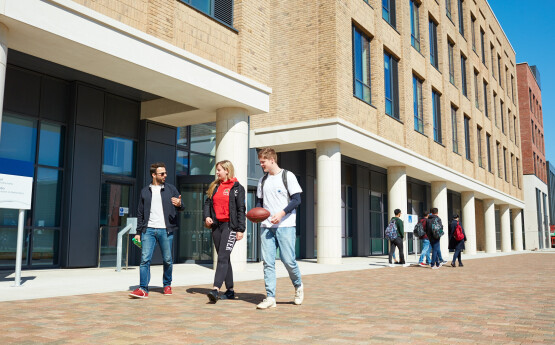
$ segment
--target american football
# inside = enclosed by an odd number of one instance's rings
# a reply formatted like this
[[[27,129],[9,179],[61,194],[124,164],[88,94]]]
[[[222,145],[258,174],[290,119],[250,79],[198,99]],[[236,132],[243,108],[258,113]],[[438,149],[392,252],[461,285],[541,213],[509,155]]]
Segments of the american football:
[[[270,212],[264,208],[260,207],[257,207],[253,208],[247,212],[246,216],[249,220],[253,222],[258,223],[266,219],[270,216]]]

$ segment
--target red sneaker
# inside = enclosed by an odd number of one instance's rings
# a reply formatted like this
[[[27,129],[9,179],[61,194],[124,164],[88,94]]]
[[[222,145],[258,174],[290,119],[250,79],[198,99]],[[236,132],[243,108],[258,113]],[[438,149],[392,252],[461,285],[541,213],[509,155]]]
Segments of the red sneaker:
[[[172,290],[171,286],[165,286],[164,289],[164,295],[172,295]]]
[[[133,297],[134,298],[148,298],[148,293],[143,290],[139,288],[136,289],[130,293],[129,292],[129,296]]]

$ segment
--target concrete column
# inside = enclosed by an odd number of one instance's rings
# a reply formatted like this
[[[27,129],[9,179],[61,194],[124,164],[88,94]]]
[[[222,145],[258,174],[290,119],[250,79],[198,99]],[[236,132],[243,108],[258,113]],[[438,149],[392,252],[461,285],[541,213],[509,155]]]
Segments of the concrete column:
[[[440,243],[440,247],[443,259],[448,261],[448,227],[449,223],[448,214],[448,210],[447,191],[446,182],[442,181],[431,182],[431,187],[432,207],[438,209],[438,216],[440,217],[444,227],[444,236],[441,237]]]
[[[462,212],[461,216],[463,229],[464,228],[467,239],[465,246],[465,254],[473,255],[476,254],[476,230],[475,207],[475,201],[474,192],[461,192]]]
[[[242,185],[247,188],[248,143],[248,115],[246,110],[242,108],[222,108],[217,110],[216,117],[216,161],[227,160],[231,161],[234,167],[235,176]],[[237,241],[231,255],[231,259],[234,271],[240,271],[246,269],[247,249],[247,234],[246,231],[241,241]],[[215,252],[214,259],[214,267],[216,267],[217,259],[217,255]]]
[[[387,173],[388,195],[388,214],[390,218],[394,216],[394,210],[398,208],[402,213],[402,219],[404,220],[407,213],[407,188],[406,167],[402,166],[398,166],[394,167],[389,167]],[[403,243],[405,259],[407,261],[408,247],[408,243],[405,236]],[[399,254],[396,258],[400,259]]]
[[[7,64],[8,44],[8,31],[9,33],[8,27],[1,23],[0,24],[0,138],[1,136],[1,129],[3,109],[4,92],[5,86],[6,68]]]
[[[500,229],[501,243],[501,248],[502,252],[511,252],[511,236],[510,219],[509,204],[505,204],[500,206],[500,217],[501,225]]]
[[[493,199],[487,199],[483,201],[484,206],[485,220],[485,249],[486,253],[496,253],[496,240],[495,217],[495,205]]]
[[[513,225],[513,250],[518,251],[523,251],[522,225],[522,214],[521,209],[513,209],[512,211]]]
[[[317,161],[316,174],[318,183],[317,186],[317,219],[316,223],[317,231],[317,262],[324,264],[340,264],[342,256],[341,243],[341,169],[341,159],[340,144],[336,142],[319,142],[316,146],[316,157]]]

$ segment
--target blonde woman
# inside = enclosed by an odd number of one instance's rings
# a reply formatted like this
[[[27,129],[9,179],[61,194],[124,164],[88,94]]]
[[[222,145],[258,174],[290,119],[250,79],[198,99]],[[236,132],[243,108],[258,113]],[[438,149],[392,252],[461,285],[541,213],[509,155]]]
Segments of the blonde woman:
[[[207,191],[207,198],[204,205],[203,214],[205,226],[212,229],[212,236],[218,256],[217,266],[214,279],[213,288],[207,295],[209,299],[212,303],[216,303],[220,299],[235,299],[233,287],[233,273],[230,258],[236,240],[241,240],[246,229],[245,200],[245,189],[237,180],[234,176],[234,168],[231,162],[226,160],[216,163],[216,179],[210,185]],[[225,279],[226,291],[220,298],[219,291]]]

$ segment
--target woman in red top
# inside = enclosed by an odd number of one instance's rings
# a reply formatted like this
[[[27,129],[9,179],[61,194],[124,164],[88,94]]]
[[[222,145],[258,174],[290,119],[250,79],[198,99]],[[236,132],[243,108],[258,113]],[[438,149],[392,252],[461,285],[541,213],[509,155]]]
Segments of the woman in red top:
[[[213,289],[207,294],[210,301],[215,303],[220,299],[235,299],[233,287],[233,274],[230,257],[232,251],[236,240],[241,240],[246,229],[245,222],[246,218],[245,211],[245,189],[237,180],[234,176],[234,167],[230,161],[225,160],[216,163],[216,179],[210,185],[207,191],[207,198],[204,205],[203,212],[204,220],[206,228],[212,228],[212,236],[218,256],[218,260],[214,280]],[[226,291],[220,298],[219,291],[225,279]]]

